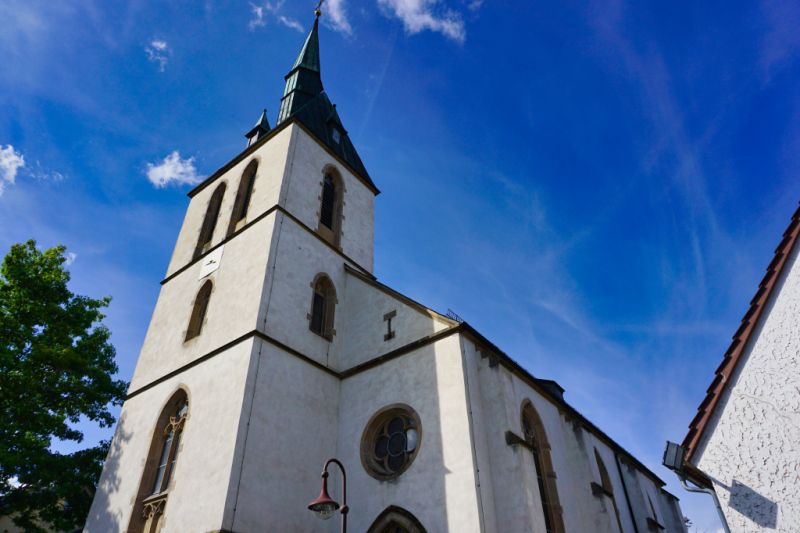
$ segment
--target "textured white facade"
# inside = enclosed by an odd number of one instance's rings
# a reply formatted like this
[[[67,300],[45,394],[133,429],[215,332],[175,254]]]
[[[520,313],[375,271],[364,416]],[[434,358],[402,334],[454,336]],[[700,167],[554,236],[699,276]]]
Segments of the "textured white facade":
[[[374,190],[297,121],[286,121],[193,192],[86,525],[85,532],[143,531],[135,515],[159,499],[160,533],[338,531],[338,519],[322,523],[305,508],[319,492],[321,466],[334,455],[347,466],[350,531],[364,532],[390,505],[405,509],[429,532],[544,532],[545,519],[531,442],[512,438],[522,436],[521,406],[529,401],[540,417],[547,441],[558,505],[553,506],[568,533],[642,533],[655,529],[672,533],[685,531],[676,499],[662,490],[663,482],[567,404],[553,383],[535,379],[470,327],[439,314],[378,283],[373,276]],[[387,406],[408,405],[419,418],[419,444],[410,467],[392,480],[372,478],[362,463],[361,439],[368,421]],[[167,489],[149,495],[146,477],[162,460],[152,454],[164,431],[156,421],[179,389],[187,394],[189,408]],[[344,186],[340,240],[334,246],[318,232],[324,177],[333,168]],[[324,273],[335,289],[335,314],[329,339],[309,330],[314,280]],[[227,233],[244,169],[255,159],[259,163],[246,219],[231,236]],[[227,184],[210,247],[196,260],[193,255],[210,201],[220,182]],[[197,292],[209,280],[214,285],[199,335],[186,341]],[[597,454],[606,466],[609,484],[602,492]],[[333,471],[330,488],[334,498],[340,495],[338,472]]]
[[[797,248],[789,258],[775,289],[740,363],[713,416],[710,425],[692,461],[711,478],[730,527],[733,532],[778,532],[795,533],[800,530],[800,329],[798,321],[800,314],[800,271],[797,267]]]

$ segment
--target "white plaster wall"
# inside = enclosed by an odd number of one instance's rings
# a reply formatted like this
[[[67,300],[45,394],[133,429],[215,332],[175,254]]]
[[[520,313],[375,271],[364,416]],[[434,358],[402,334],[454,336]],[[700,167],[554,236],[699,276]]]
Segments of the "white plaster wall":
[[[168,276],[191,262],[202,223],[212,194],[221,182],[226,182],[226,189],[212,240],[212,246],[220,242],[225,238],[241,176],[246,167],[252,159],[257,159],[259,163],[246,221],[250,221],[278,203],[280,189],[284,174],[291,135],[288,128],[281,131],[259,148],[252,154],[235,165],[191,198],[173,253],[167,272]]]
[[[293,124],[287,129],[291,130],[292,140],[286,177],[283,184],[281,203],[286,209],[310,228],[314,230],[318,227],[323,175],[323,169],[329,165],[335,167],[343,178],[345,189],[343,199],[343,216],[340,246],[343,252],[361,266],[371,272],[373,268],[374,216],[374,194],[357,178],[339,163],[312,138],[297,125]]]
[[[738,372],[732,378],[711,422],[707,436],[700,444],[693,461],[714,480],[717,493],[732,531],[741,532],[757,532],[764,531],[797,532],[800,525],[800,379],[800,271],[797,267],[797,248],[788,260],[783,277],[779,282],[746,351]]]
[[[273,213],[247,229],[225,244],[219,268],[206,278],[198,279],[202,262],[197,262],[162,286],[130,387],[133,391],[256,328],[275,217]],[[212,280],[213,288],[201,334],[193,339],[183,342],[196,295],[207,278]]]
[[[345,291],[345,270],[342,258],[291,219],[279,213],[276,228],[275,255],[267,275],[264,297],[267,302],[266,315],[259,322],[260,329],[282,343],[325,365],[336,368],[336,348],[341,343],[344,314],[342,307]],[[334,318],[335,333],[332,342],[310,331],[308,316],[311,310],[314,278],[320,273],[326,273],[334,285],[338,301]]]
[[[343,297],[339,300],[342,314],[340,331],[337,363],[341,369],[347,369],[373,358],[391,351],[451,326],[449,322],[434,317],[381,290],[351,274],[347,274],[344,279],[345,284]],[[387,341],[383,339],[387,331],[387,323],[383,318],[389,311],[395,311],[396,315],[391,322],[395,337]]]
[[[641,484],[648,483],[655,489],[654,481],[631,466],[627,480],[629,490],[638,494],[632,502],[637,513],[636,530],[631,519],[623,486],[615,460],[615,451],[595,435],[564,417],[554,403],[500,365],[491,368],[488,358],[482,358],[477,351],[474,359],[481,401],[480,417],[475,429],[484,433],[489,464],[488,475],[483,477],[484,468],[480,468],[482,483],[491,483],[493,499],[485,498],[484,506],[493,506],[497,531],[510,532],[543,531],[545,527],[533,458],[529,450],[521,446],[506,445],[505,434],[508,429],[522,437],[520,410],[524,399],[530,399],[542,420],[551,449],[551,458],[557,477],[556,483],[565,527],[567,532],[617,533],[619,529],[611,503],[607,496],[600,497],[592,494],[590,482],[601,482],[594,455],[594,446],[599,450],[611,479],[623,533],[647,530],[646,511]],[[683,528],[666,530],[671,532],[683,532]]]
[[[620,523],[622,527],[622,533],[636,533],[625,496],[625,491],[616,461],[615,452],[593,434],[587,441],[587,445],[597,449],[603,461],[610,478],[613,489],[614,497],[619,513]],[[603,513],[608,515],[608,521],[614,524],[615,520],[613,507],[607,496],[595,497],[601,500]],[[594,459],[594,449],[589,449],[592,468],[592,481],[601,484],[600,470]],[[616,531],[615,525],[611,530]]]
[[[221,529],[242,402],[253,342],[248,341],[237,345],[209,360],[159,384],[125,402],[84,530],[88,533],[104,533],[127,530],[148,451],[151,444],[156,422],[165,404],[181,385],[188,391],[190,406],[175,470],[170,483],[163,533],[202,532]]]
[[[225,528],[238,533],[269,531],[334,531],[339,520],[323,523],[306,509],[307,504],[319,494],[321,469],[325,460],[336,454],[339,382],[337,378],[261,340],[256,340],[256,356],[259,360],[258,366],[253,366],[251,384],[245,394],[240,435],[241,443],[234,464],[229,505],[231,512],[226,516]]]
[[[344,380],[341,389],[338,454],[348,469],[348,498],[351,509],[351,526],[353,531],[365,531],[378,515],[389,505],[397,505],[414,514],[429,532],[450,531],[464,533],[480,531],[477,495],[459,337],[453,335],[439,341]],[[362,434],[370,418],[381,409],[395,403],[405,403],[418,413],[421,423],[421,437],[417,456],[409,468],[395,480],[380,481],[370,477],[362,466],[359,453]]]

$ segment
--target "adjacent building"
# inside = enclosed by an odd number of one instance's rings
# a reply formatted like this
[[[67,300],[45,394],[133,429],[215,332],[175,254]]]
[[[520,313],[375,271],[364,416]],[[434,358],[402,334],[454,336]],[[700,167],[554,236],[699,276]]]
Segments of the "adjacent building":
[[[346,467],[350,532],[452,532],[633,533],[686,531],[677,499],[663,490],[662,480],[564,401],[564,390],[554,381],[536,378],[459,317],[443,315],[380,283],[373,272],[374,201],[378,191],[321,83],[318,18],[287,76],[276,125],[271,127],[264,113],[247,135],[247,148],[189,193],[190,201],[161,289],[85,528],[85,532],[278,532],[337,531],[339,517],[323,523],[306,506],[320,492],[320,471],[327,458],[336,457]],[[341,498],[339,471],[332,469],[328,487],[333,498]]]
[[[795,533],[800,531],[800,269],[797,265],[800,213],[799,209],[794,214],[741,323],[736,331],[680,448],[673,446],[668,462],[682,478],[711,491],[719,503],[730,530],[737,533],[774,532]]]

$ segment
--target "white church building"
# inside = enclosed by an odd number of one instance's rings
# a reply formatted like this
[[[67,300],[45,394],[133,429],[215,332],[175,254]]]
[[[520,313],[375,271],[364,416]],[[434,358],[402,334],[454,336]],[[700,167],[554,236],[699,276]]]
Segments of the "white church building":
[[[374,210],[377,190],[321,84],[318,17],[286,79],[276,126],[270,127],[264,113],[249,134],[246,148],[189,193],[190,201],[158,298],[84,531],[89,533],[338,532],[341,513],[323,522],[307,506],[320,493],[322,464],[334,456],[346,468],[347,525],[350,532],[646,533],[686,531],[677,499],[663,489],[662,480],[565,401],[562,388],[553,381],[536,378],[464,321],[436,312],[380,283],[373,272]],[[331,466],[328,490],[332,499],[344,504],[339,470]]]

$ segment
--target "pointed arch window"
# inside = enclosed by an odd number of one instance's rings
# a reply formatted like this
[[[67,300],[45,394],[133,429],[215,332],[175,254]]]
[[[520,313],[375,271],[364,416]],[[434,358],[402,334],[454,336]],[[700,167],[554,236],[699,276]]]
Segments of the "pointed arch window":
[[[219,215],[221,204],[226,189],[226,185],[223,181],[215,190],[209,202],[198,239],[194,254],[195,259],[210,249],[212,239]]]
[[[340,240],[343,197],[343,187],[341,178],[337,171],[328,166],[323,175],[318,231],[321,236],[334,245],[338,245]]]
[[[564,528],[562,516],[562,511],[559,501],[556,483],[556,475],[554,471],[550,454],[550,448],[541,419],[530,401],[526,400],[523,404],[521,412],[521,422],[524,439],[532,453],[535,467],[545,525],[546,533],[564,533]]]
[[[188,399],[185,391],[181,389],[168,401],[158,418],[136,499],[128,531],[132,533],[157,533],[161,527],[173,476],[178,459],[182,435],[189,411]]]
[[[200,335],[205,319],[210,298],[213,287],[211,280],[207,280],[198,292],[195,300],[186,333],[185,342]]]
[[[240,180],[229,225],[227,231],[227,236],[233,234],[241,225],[245,221],[254,186],[258,164],[257,160],[254,159],[248,164],[243,173]]]
[[[614,494],[613,486],[605,464],[601,457],[597,448],[594,448],[594,453],[596,462],[600,476],[601,484],[592,483],[592,490],[595,495],[601,497],[606,497],[610,499],[614,513],[615,519],[617,526],[617,531],[622,532],[622,528],[619,513]]]
[[[416,517],[406,510],[400,507],[392,505],[388,507],[380,514],[369,528],[367,533],[426,533],[425,529]]]
[[[313,292],[311,306],[311,310],[308,316],[310,330],[330,341],[335,333],[334,326],[334,320],[336,300],[336,293],[332,281],[325,275],[320,273],[312,284]]]

